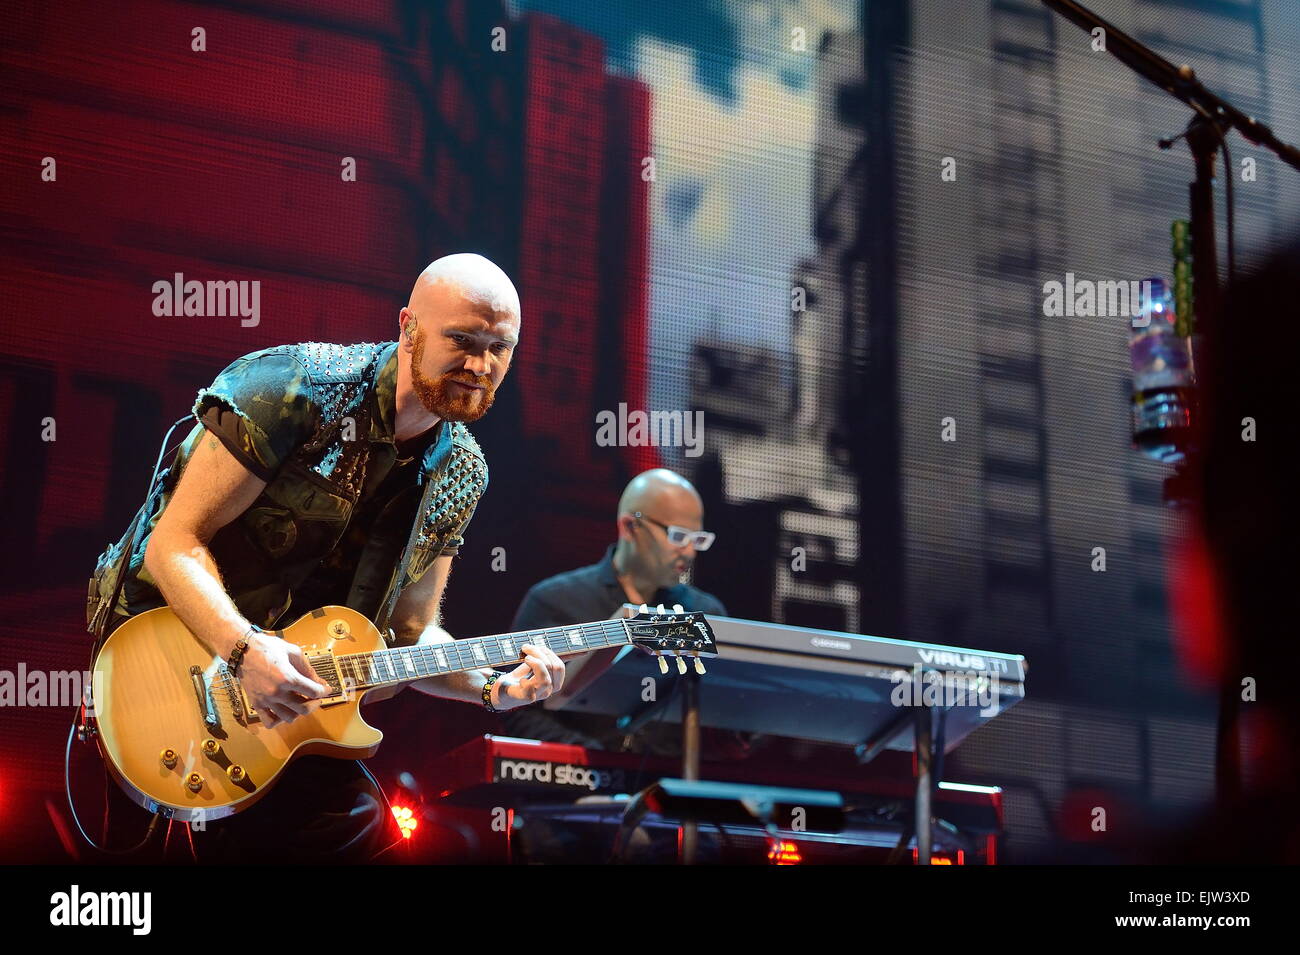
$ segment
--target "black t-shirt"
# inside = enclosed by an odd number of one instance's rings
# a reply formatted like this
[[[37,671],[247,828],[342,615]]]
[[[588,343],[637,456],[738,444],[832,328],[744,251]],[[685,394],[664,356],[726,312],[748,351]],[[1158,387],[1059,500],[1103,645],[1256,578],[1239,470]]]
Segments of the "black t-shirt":
[[[613,556],[616,545],[610,544],[602,560],[594,564],[547,578],[530,588],[517,610],[511,626],[512,631],[532,630],[606,619],[623,604],[629,601],[614,569]],[[666,608],[680,603],[687,612],[698,611],[708,614],[726,616],[726,609],[717,597],[690,585],[675,584],[657,590],[648,602],[653,607],[662,602]]]

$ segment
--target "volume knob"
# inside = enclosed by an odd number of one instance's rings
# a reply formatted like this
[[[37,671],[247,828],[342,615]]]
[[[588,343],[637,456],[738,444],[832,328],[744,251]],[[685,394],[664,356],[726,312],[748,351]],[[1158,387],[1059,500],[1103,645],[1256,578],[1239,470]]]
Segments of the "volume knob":
[[[160,759],[163,765],[169,769],[173,769],[177,765],[178,759],[178,755],[175,750],[169,747],[162,750],[160,754]]]
[[[186,784],[190,791],[197,793],[202,789],[204,780],[201,774],[194,772],[187,777]]]
[[[245,779],[246,773],[243,767],[237,764],[233,764],[227,768],[228,778],[235,783],[240,783]]]
[[[205,755],[210,756],[216,755],[220,749],[219,743],[213,738],[207,738],[202,742],[201,747]]]

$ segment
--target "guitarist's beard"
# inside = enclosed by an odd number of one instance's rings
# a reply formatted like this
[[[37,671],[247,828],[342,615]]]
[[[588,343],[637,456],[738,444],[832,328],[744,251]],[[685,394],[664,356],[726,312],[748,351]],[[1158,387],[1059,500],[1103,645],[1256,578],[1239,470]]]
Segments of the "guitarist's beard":
[[[428,411],[447,421],[473,422],[479,420],[491,407],[495,398],[495,386],[488,376],[477,376],[465,370],[444,373],[436,379],[430,379],[422,373],[425,334],[422,329],[417,335],[413,347],[411,366],[412,387],[421,402]],[[451,386],[454,380],[481,386],[482,390],[468,391]]]

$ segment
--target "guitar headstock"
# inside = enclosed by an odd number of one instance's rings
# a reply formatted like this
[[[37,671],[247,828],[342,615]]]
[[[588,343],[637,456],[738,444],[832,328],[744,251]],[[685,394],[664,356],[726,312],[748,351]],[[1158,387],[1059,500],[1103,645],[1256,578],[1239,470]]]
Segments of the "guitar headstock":
[[[680,604],[667,611],[661,603],[655,610],[642,603],[638,613],[623,620],[632,644],[658,657],[661,672],[666,674],[668,670],[667,657],[676,657],[679,674],[687,673],[686,659],[693,658],[695,671],[699,674],[705,673],[701,657],[716,657],[718,653],[711,628],[701,612],[685,612]]]

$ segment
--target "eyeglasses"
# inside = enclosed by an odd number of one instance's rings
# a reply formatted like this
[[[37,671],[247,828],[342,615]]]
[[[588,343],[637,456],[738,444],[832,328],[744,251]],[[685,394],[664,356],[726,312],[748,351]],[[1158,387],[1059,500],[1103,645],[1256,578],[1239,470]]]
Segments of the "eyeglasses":
[[[685,546],[688,542],[693,544],[695,551],[702,551],[709,549],[716,537],[716,533],[702,530],[693,530],[674,525],[668,525],[647,516],[637,510],[632,514],[635,518],[648,521],[664,529],[669,543],[678,547]]]

